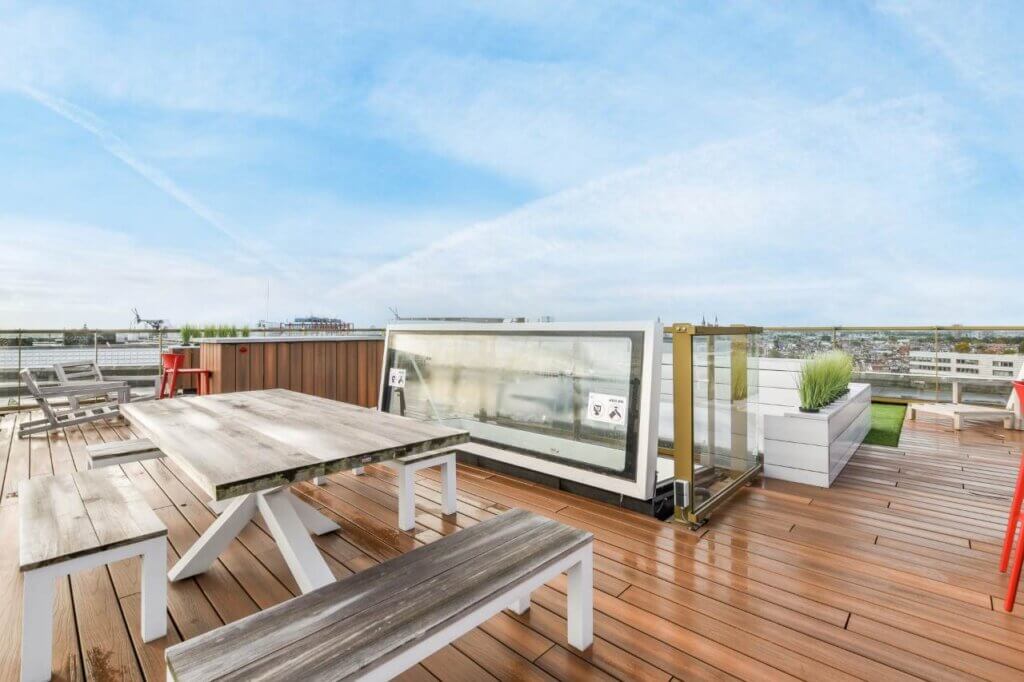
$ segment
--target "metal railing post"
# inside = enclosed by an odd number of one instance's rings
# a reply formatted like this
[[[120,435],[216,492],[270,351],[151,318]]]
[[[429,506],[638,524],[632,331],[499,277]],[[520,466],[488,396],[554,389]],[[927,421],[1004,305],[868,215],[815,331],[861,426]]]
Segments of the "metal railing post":
[[[22,369],[22,333],[19,329],[17,336],[17,389],[16,394],[18,407],[21,407],[22,389],[21,375],[20,373]]]

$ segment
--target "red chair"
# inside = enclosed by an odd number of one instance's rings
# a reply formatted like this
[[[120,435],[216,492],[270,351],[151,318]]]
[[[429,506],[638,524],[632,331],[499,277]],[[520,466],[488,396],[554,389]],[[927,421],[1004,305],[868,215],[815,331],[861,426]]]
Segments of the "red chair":
[[[1024,452],[1022,452],[1021,461],[1006,529],[1000,563],[1000,572],[1005,572],[1008,566],[1012,547],[1014,543],[1014,538],[1018,533],[1018,527],[1024,529],[1024,510],[1021,505],[1024,500]],[[1014,564],[1010,577],[1004,608],[1008,612],[1012,611],[1014,605],[1022,567],[1024,563],[1024,531],[1017,539],[1017,547],[1014,559]]]
[[[186,357],[182,354],[170,353],[165,353],[161,355],[163,367],[162,377],[157,399],[172,398],[176,395],[178,376],[194,374],[199,376],[199,382],[198,395],[206,395],[209,391],[209,378],[212,372],[203,368],[186,368],[182,367]]]

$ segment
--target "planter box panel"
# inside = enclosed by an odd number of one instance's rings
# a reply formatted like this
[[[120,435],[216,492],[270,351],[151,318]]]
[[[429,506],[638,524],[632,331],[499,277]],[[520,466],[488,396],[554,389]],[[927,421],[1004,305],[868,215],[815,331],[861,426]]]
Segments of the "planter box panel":
[[[790,409],[779,415],[765,416],[765,468],[766,476],[827,487],[831,484],[860,444],[870,429],[871,419],[870,406],[871,386],[864,384],[851,384],[850,392],[845,399],[836,402],[816,414],[803,413]]]

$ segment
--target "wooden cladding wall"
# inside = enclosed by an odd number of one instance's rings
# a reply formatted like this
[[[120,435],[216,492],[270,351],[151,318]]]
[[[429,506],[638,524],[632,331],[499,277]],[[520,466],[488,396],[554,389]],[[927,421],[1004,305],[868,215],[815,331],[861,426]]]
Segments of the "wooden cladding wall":
[[[211,392],[215,393],[276,388],[282,388],[368,407],[375,407],[377,403],[384,344],[382,340],[354,340],[350,341],[305,341],[238,343],[202,343],[200,351],[200,366],[211,370]]]

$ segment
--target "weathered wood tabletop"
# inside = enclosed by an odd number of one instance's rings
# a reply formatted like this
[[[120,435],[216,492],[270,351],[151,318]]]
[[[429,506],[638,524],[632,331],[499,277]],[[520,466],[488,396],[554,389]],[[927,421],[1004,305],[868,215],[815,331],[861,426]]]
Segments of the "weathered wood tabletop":
[[[366,408],[283,389],[274,389],[124,404],[120,412],[161,450],[181,467],[216,500],[226,499],[406,455],[468,442],[469,432],[435,425]]]

